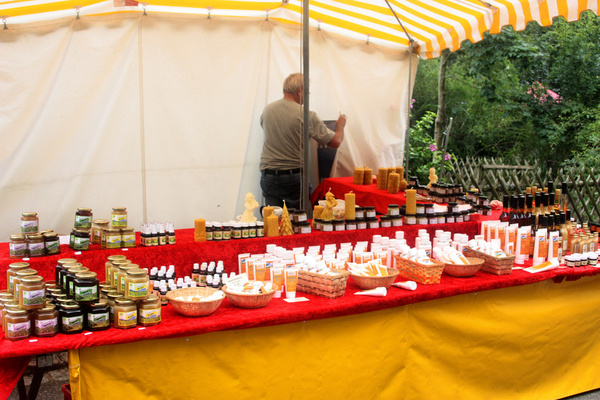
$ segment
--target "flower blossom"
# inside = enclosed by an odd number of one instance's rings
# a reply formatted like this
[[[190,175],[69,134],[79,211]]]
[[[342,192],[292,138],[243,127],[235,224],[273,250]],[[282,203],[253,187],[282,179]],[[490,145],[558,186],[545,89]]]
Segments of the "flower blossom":
[[[445,154],[444,159],[448,161],[448,160],[452,160],[450,159],[452,158],[450,154]]]
[[[437,150],[437,148],[435,144],[431,144],[429,147],[429,149],[433,152]]]

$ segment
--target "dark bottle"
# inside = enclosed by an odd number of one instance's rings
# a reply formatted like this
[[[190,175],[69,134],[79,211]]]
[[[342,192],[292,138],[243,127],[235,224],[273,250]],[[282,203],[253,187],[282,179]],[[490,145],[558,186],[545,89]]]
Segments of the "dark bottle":
[[[531,194],[527,194],[525,199],[526,203],[525,212],[525,226],[529,226],[531,222],[531,216],[533,212],[533,197]]]
[[[518,210],[519,222],[519,226],[524,226],[525,224],[525,220],[526,216],[525,211],[525,196],[523,195],[519,195],[518,198]]]
[[[518,224],[519,222],[518,198],[518,196],[511,196],[510,199],[510,209],[509,218],[508,220],[509,224]]]
[[[507,195],[503,195],[503,201],[502,199],[503,207],[503,211],[499,217],[500,222],[508,222],[509,218],[510,210],[509,203],[510,197]]]

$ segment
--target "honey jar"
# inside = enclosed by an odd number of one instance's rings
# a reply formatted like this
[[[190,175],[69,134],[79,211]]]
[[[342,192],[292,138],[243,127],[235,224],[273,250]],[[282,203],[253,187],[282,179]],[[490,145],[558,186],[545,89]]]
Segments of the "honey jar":
[[[33,316],[33,334],[38,337],[50,337],[55,336],[58,332],[58,311],[53,304],[47,304],[44,308],[38,309],[34,311]]]
[[[27,242],[25,236],[21,234],[10,234],[9,251],[9,257],[14,259],[15,258],[20,258],[27,257]]]
[[[115,299],[114,312],[113,327],[120,329],[128,329],[136,327],[137,323],[137,308],[134,302],[130,300],[122,298],[117,298],[119,299]]]
[[[38,233],[39,225],[39,219],[36,212],[23,212],[21,219],[21,232],[25,234],[34,233]]]
[[[122,228],[127,227],[127,212],[125,207],[114,207],[112,212],[111,219],[111,224],[113,228]]]
[[[131,300],[143,300],[147,298],[150,292],[149,289],[149,279],[146,269],[133,268],[127,270],[124,282],[124,297]]]
[[[68,269],[71,268],[79,267],[83,267],[83,264],[82,264],[78,262],[64,262],[66,263],[62,263],[62,268],[59,272],[59,278],[57,282],[57,287],[62,288],[65,293],[66,293],[68,288],[66,278],[68,274]]]
[[[121,248],[121,240],[122,242],[121,230],[117,228],[108,228],[104,230],[104,248],[108,249],[112,249]]]
[[[49,232],[43,234],[45,254],[50,255],[60,254],[60,240],[57,232]]]
[[[14,277],[16,276],[16,272],[22,270],[29,268],[30,264],[25,262],[17,262],[9,264],[9,268],[7,272],[7,292],[10,293],[14,293]]]
[[[94,219],[93,222],[91,232],[91,238],[90,236],[91,243],[100,245],[102,242],[102,231],[105,229],[109,228],[109,221],[104,219]]]
[[[134,230],[134,228],[126,227],[127,228],[122,228],[120,229],[121,239],[121,247],[127,248],[136,247],[136,236]]]
[[[121,255],[111,255],[107,257],[107,260],[105,264],[105,278],[106,282],[110,284],[110,278],[109,280],[110,274],[110,269],[112,265],[112,262],[118,260],[125,260],[127,256]]]
[[[45,255],[45,245],[43,236],[40,234],[33,234],[31,235],[27,235],[27,249],[29,257],[40,257]]]
[[[86,312],[86,329],[90,331],[98,331],[105,330],[109,328],[111,323],[110,317],[109,306],[105,300],[100,300],[100,301],[92,303],[87,307]]]
[[[21,309],[26,310],[30,310],[42,308],[46,305],[46,290],[43,282],[43,278],[37,275],[28,275],[20,278],[20,281],[18,299]]]
[[[13,293],[14,299],[18,301],[19,299],[19,291],[22,277],[37,275],[37,271],[29,268],[26,269],[24,269],[17,271],[15,276],[13,280]]]
[[[66,285],[65,292],[70,300],[74,298],[74,282],[76,274],[84,272],[89,271],[88,267],[78,266],[76,267],[68,267],[67,270],[68,272],[65,278]]]
[[[118,272],[114,275],[116,277],[115,281],[116,287],[117,292],[122,295],[124,294],[125,290],[125,278],[127,275],[127,271],[131,269],[138,269],[140,265],[134,264],[126,264],[124,265],[120,265],[119,268]]]
[[[126,259],[118,259],[120,260],[115,260],[111,262],[111,266],[109,270],[109,275],[106,280],[111,286],[114,290],[117,290],[118,282],[117,274],[119,270],[120,267],[126,265],[131,264],[131,261]]]
[[[60,271],[64,269],[64,265],[66,264],[73,263],[77,262],[77,260],[73,258],[64,258],[57,260],[57,263],[55,267],[55,281],[58,287],[61,287],[60,272]]]
[[[142,326],[151,326],[159,324],[161,321],[161,304],[160,299],[157,295],[152,294],[148,296],[149,297],[138,304],[138,324]]]
[[[7,309],[7,312],[4,318],[5,322],[5,339],[12,341],[15,341],[29,338],[31,335],[31,321],[28,311],[12,307]]]

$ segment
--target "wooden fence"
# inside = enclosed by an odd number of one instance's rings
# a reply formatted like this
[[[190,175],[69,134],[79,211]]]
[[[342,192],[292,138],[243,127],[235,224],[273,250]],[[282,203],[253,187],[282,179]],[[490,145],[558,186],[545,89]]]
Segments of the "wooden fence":
[[[459,160],[451,160],[452,171],[444,171],[442,181],[449,183],[461,184],[467,190],[474,187],[492,199],[502,200],[503,195],[512,195],[524,193],[527,187],[534,186],[541,188],[547,187],[549,181],[554,182],[554,188],[561,188],[563,181],[568,183],[567,197],[568,201],[568,208],[572,210],[572,217],[581,222],[595,222],[600,221],[600,207],[598,200],[600,196],[600,175],[596,168],[582,167],[572,167],[555,170],[542,168],[538,165],[532,165],[524,161],[518,161],[509,165],[499,158],[468,158]]]

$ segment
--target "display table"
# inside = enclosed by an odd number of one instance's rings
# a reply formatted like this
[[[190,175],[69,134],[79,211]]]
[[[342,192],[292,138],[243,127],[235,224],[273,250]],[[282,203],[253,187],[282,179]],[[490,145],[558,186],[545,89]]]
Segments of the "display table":
[[[507,276],[497,276],[483,272],[467,279],[443,276],[441,284],[420,286],[413,292],[391,287],[386,297],[378,298],[352,295],[358,290],[350,277],[345,296],[333,300],[302,294],[310,301],[294,303],[275,298],[264,308],[256,310],[237,309],[225,300],[213,315],[200,318],[182,318],[169,306],[163,308],[163,323],[152,327],[57,336],[14,342],[0,340],[0,393],[8,396],[32,355],[69,350],[72,391],[74,398],[118,398],[126,394],[128,398],[190,398],[189,394],[210,387],[218,389],[212,396],[218,398],[242,397],[295,398],[333,397],[428,398],[461,393],[462,399],[504,390],[507,398],[516,394],[533,393],[542,398],[556,398],[600,387],[599,374],[591,373],[599,362],[590,356],[599,350],[597,311],[600,301],[600,269],[588,267],[531,274],[517,270]],[[264,253],[267,243],[276,243],[287,248],[370,240],[374,234],[393,237],[398,227],[346,232],[315,233],[287,237],[194,243],[192,230],[177,231],[177,245],[129,249],[128,258],[144,267],[175,264],[179,273],[188,274],[194,262],[223,259],[228,272],[237,269],[237,253]],[[93,270],[102,271],[106,257],[115,251],[95,249],[75,255],[65,248],[62,255],[31,260],[32,267],[49,280],[57,258],[74,257]],[[432,234],[437,229],[468,233],[470,237],[478,232],[478,223],[401,227],[410,245],[419,229],[427,229]],[[11,260],[4,257],[2,263],[3,273]],[[574,345],[570,340],[571,336],[579,338]]]
[[[377,213],[386,215],[389,204],[393,204],[402,205],[406,203],[406,199],[405,192],[402,191],[396,194],[391,194],[384,190],[377,189],[376,184],[366,185],[357,185],[353,184],[353,177],[340,177],[338,178],[328,178],[323,180],[311,194],[311,200],[312,204],[316,204],[320,200],[325,199],[325,195],[329,190],[334,195],[336,199],[344,199],[345,194],[351,192],[355,193],[355,204],[362,207],[369,206],[374,206]]]

